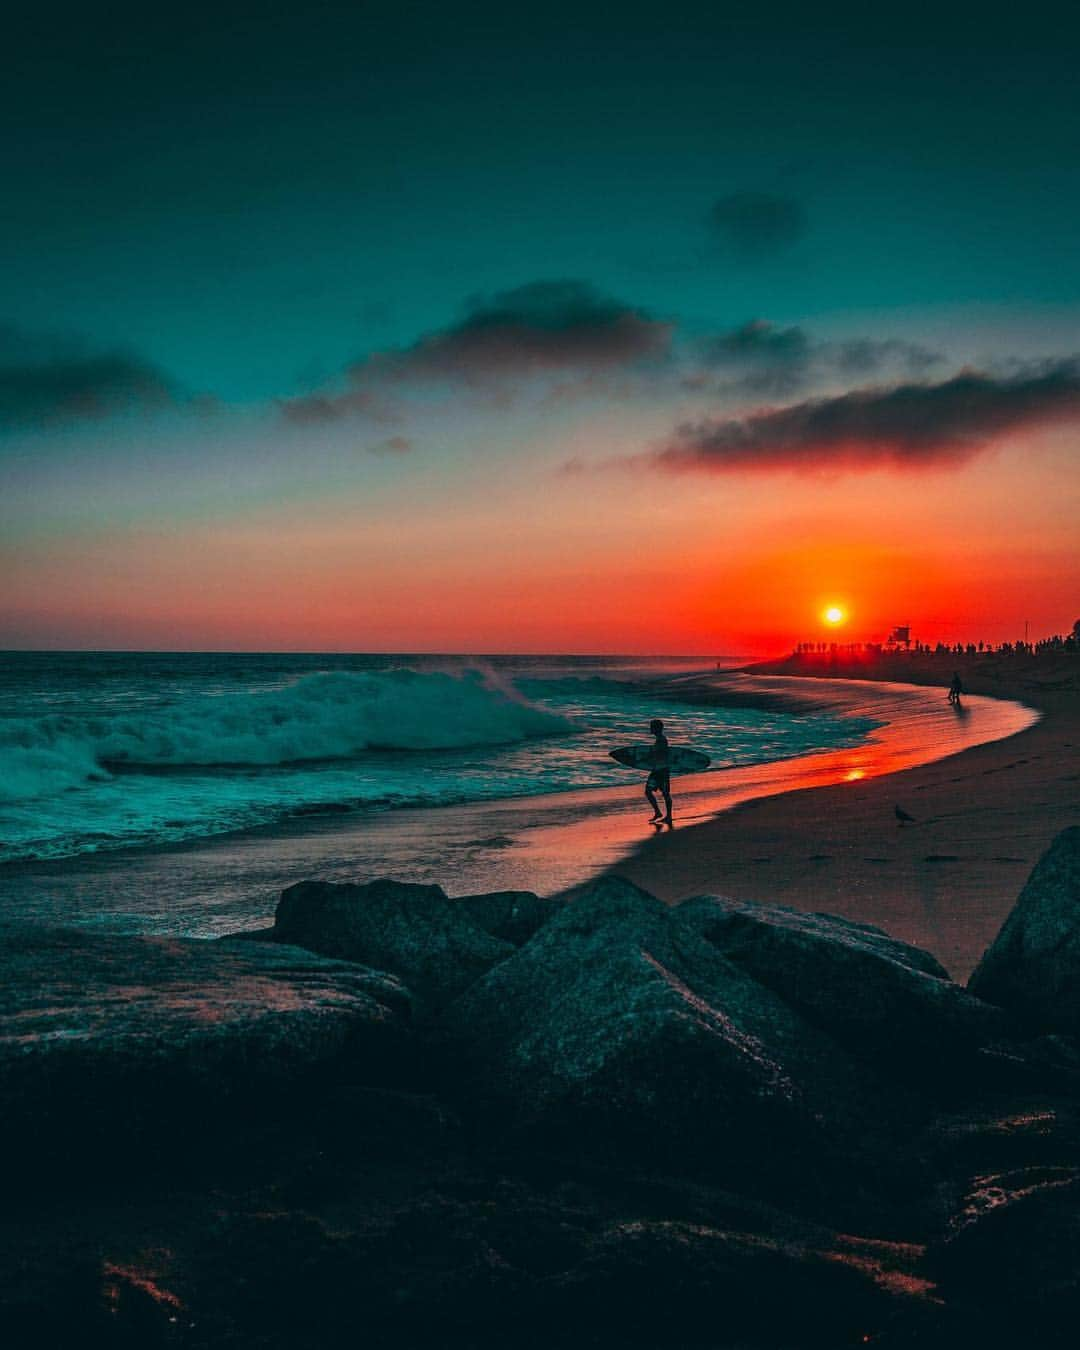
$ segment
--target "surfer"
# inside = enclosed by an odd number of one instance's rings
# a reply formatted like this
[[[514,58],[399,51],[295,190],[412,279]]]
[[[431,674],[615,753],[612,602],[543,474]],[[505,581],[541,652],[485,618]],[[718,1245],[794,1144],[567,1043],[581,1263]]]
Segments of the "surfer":
[[[655,738],[651,759],[653,766],[646,781],[645,794],[654,812],[651,823],[671,825],[672,821],[672,811],[668,743],[661,720],[655,719],[650,722],[649,729]],[[666,814],[660,810],[656,795],[658,791],[662,794],[666,808]]]

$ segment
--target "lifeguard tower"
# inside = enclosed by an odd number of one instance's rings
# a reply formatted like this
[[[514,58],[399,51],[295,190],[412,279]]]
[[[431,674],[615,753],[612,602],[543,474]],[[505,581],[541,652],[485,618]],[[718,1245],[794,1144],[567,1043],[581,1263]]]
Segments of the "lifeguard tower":
[[[896,625],[890,633],[884,645],[887,651],[909,651],[911,646],[910,624]]]

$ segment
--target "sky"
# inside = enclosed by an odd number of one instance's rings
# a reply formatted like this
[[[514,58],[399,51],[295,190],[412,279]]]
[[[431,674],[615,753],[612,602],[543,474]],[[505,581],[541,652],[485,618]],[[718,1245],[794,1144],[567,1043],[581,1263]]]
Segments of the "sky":
[[[1080,612],[1080,249],[1080,122],[1073,70],[1080,20],[1059,6],[996,14],[979,6],[623,5],[236,4],[49,8],[15,17],[0,62],[3,290],[0,294],[0,647],[769,654],[806,639],[878,640],[900,623],[927,640],[1003,640],[1069,630]],[[846,622],[826,635],[820,613],[841,606]]]

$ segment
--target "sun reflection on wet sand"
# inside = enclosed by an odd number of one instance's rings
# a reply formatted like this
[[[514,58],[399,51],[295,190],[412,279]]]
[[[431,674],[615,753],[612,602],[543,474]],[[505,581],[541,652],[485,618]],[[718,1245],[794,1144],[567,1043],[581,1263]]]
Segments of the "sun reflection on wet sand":
[[[16,867],[5,874],[7,915],[174,935],[213,936],[268,924],[282,888],[305,877],[363,882],[379,875],[442,885],[451,896],[509,888],[554,895],[610,867],[655,837],[647,825],[642,779],[612,764],[612,787],[457,806],[302,820],[288,826],[217,838],[163,850],[129,851]],[[1039,714],[1016,702],[971,696],[961,717],[947,704],[943,690],[879,682],[724,675],[711,686],[699,680],[703,695],[722,702],[728,690],[784,700],[787,708],[808,695],[807,716],[817,707],[883,722],[862,745],[768,763],[737,765],[675,780],[675,827],[698,824],[749,800],[834,784],[852,784],[935,760],[975,745],[1012,735],[1035,723]],[[673,740],[678,740],[678,714],[672,714]]]

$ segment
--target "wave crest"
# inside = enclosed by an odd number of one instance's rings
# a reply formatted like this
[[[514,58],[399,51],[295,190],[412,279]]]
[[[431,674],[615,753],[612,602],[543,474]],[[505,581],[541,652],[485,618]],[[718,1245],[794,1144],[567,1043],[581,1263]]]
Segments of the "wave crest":
[[[45,795],[108,776],[110,767],[265,766],[347,758],[372,750],[447,750],[510,744],[535,737],[563,735],[573,730],[569,720],[529,703],[509,689],[490,687],[475,671],[458,675],[401,670],[371,673],[333,672],[307,676],[285,688],[257,692],[199,695],[153,711],[84,718],[60,715],[0,722],[0,800],[12,801]]]

